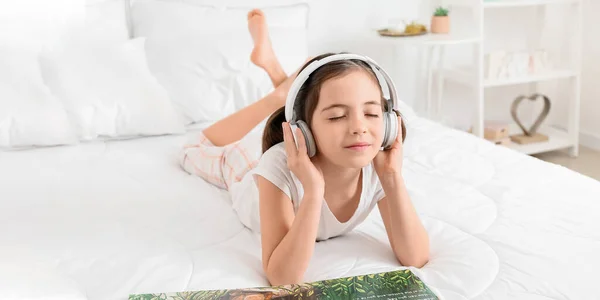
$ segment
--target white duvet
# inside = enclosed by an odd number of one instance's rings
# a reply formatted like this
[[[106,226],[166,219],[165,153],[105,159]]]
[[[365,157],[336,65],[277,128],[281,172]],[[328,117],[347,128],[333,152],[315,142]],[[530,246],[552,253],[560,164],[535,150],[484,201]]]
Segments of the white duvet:
[[[267,282],[261,268],[259,236],[253,235],[238,221],[226,193],[183,171],[177,163],[177,151],[196,131],[184,136],[168,136],[0,153],[0,299],[126,299],[130,293],[170,292],[190,290],[264,286]],[[600,299],[596,292],[600,265],[600,183],[562,167],[543,162],[416,117],[408,124],[409,137],[405,145],[405,176],[411,197],[429,233],[431,241],[431,260],[424,268],[412,270],[446,299],[534,299]],[[401,269],[390,248],[379,213],[375,209],[370,217],[349,235],[319,243],[304,280],[309,281]]]

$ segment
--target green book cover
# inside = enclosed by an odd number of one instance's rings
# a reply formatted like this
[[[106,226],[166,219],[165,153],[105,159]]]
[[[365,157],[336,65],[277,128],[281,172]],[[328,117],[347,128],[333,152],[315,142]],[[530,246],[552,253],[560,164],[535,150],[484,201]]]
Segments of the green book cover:
[[[218,290],[195,291],[152,294],[133,294],[129,296],[129,300],[198,300],[202,299],[219,300],[223,299],[240,300],[279,299],[353,299],[366,300],[383,299],[388,300],[397,299],[420,300],[440,300],[437,296],[415,275],[409,269],[396,271],[340,278],[296,285]]]

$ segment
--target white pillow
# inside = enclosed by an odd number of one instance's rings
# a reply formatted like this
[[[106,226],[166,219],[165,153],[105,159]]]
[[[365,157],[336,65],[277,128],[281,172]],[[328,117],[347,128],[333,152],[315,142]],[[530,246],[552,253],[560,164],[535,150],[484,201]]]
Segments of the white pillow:
[[[134,2],[132,9],[134,35],[148,38],[146,46],[149,68],[161,83],[168,91],[177,110],[185,119],[186,124],[216,121],[257,100],[270,91],[273,87],[266,73],[250,62],[250,55],[253,45],[247,26],[247,13],[250,8],[218,8],[191,3],[171,2],[156,0],[139,0]],[[307,59],[307,26],[308,6],[304,4],[264,8],[274,49],[285,71],[289,74],[296,70]]]
[[[75,38],[64,43],[62,48],[41,55],[42,72],[49,87],[62,100],[77,129],[80,140],[93,140],[99,138],[118,138],[183,133],[184,129],[183,124],[172,106],[167,93],[163,87],[159,85],[148,69],[144,52],[144,39],[137,39],[118,44],[106,45],[96,44]]]
[[[0,46],[0,148],[14,148],[61,145],[76,143],[77,139],[72,129],[67,115],[62,104],[51,93],[43,81],[40,71],[36,53],[22,48],[18,49]]]

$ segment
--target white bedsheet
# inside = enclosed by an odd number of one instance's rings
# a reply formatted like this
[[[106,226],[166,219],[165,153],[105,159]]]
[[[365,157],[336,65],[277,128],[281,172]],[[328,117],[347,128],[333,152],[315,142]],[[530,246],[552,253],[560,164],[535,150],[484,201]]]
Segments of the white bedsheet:
[[[230,205],[227,193],[183,172],[177,163],[176,153],[195,131],[183,136],[169,136],[0,153],[0,299],[127,299],[129,293],[168,292],[189,290],[263,286],[268,285],[261,268],[259,238],[241,225]],[[421,119],[414,119],[409,124],[409,138],[405,146],[405,176],[412,199],[431,237],[431,260],[424,268],[412,270],[447,299],[497,300],[502,299],[600,299],[596,292],[600,263],[600,183],[559,166],[546,163]],[[401,269],[391,252],[379,214],[376,209],[366,221],[349,235],[319,243],[304,280],[308,281]]]

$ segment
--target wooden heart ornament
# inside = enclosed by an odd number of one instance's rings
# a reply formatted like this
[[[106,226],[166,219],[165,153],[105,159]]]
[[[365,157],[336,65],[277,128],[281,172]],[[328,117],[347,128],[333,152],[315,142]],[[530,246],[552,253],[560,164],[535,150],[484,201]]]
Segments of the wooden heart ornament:
[[[522,95],[516,98],[512,104],[511,109],[511,113],[512,117],[517,124],[519,126],[526,136],[532,136],[536,135],[538,129],[541,124],[545,119],[548,115],[550,110],[551,105],[550,101],[548,97],[544,95],[536,93],[528,97]],[[531,101],[535,101],[540,98],[542,98],[544,102],[544,106],[542,111],[532,126],[528,129],[525,128],[518,118],[517,113],[517,109],[522,100],[527,99]]]

